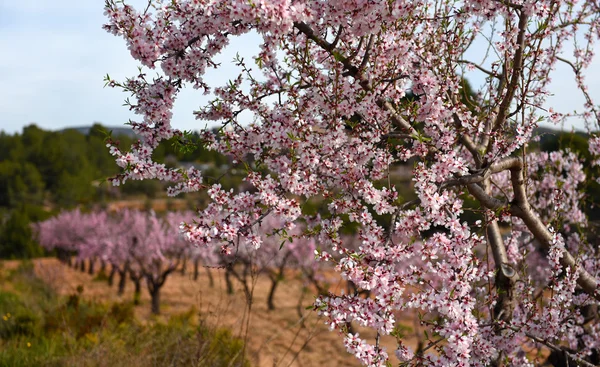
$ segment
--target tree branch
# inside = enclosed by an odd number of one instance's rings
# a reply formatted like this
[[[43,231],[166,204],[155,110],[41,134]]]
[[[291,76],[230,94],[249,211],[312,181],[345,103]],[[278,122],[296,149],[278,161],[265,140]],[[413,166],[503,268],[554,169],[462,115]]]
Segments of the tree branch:
[[[514,157],[504,160],[494,165],[496,170],[500,170],[501,168],[510,169],[511,175],[511,181],[515,197],[510,208],[510,213],[522,219],[525,224],[536,239],[546,248],[550,248],[554,241],[554,237],[548,228],[534,212],[529,204],[526,196],[525,185],[523,174],[523,160],[519,157]],[[584,291],[597,300],[600,300],[600,292],[598,292],[598,282],[593,276],[582,267],[580,267],[577,283]],[[503,202],[488,195],[476,184],[468,184],[469,192],[475,197],[486,207],[493,210],[497,210],[504,207]],[[576,261],[572,255],[565,249],[562,257],[560,261],[562,266],[574,269],[576,265]]]
[[[501,77],[497,74],[484,68],[478,64],[468,60],[460,59],[456,61],[459,63],[468,64],[473,66],[484,73],[489,76],[497,79],[501,79]]]
[[[544,345],[550,349],[554,351],[563,353],[567,355],[571,359],[581,365],[587,367],[598,367],[590,362],[584,360],[569,352],[561,347],[554,344],[548,341],[526,332],[525,331],[525,336],[539,343]],[[516,332],[520,332],[520,330],[513,326],[508,326],[509,329]]]
[[[485,207],[492,210],[497,210],[502,209],[506,207],[508,203],[505,201],[497,199],[485,193],[482,187],[475,183],[467,184],[467,188],[470,194],[472,195]]]
[[[373,42],[374,37],[372,33],[369,37],[369,38],[365,51],[362,61],[359,67],[359,70],[363,70],[366,65],[368,61],[370,56],[370,52]]]
[[[525,43],[525,34],[527,30],[527,26],[528,16],[521,10],[519,17],[518,30],[519,28],[516,45],[517,48],[511,65],[513,69],[511,75],[511,79],[507,87],[507,91],[498,108],[496,118],[492,126],[492,132],[495,130],[505,122],[511,102],[515,95],[523,66]],[[490,151],[493,143],[493,139],[489,139],[489,135],[491,131],[486,131],[484,141],[487,146],[486,150]],[[502,72],[507,74],[507,69]]]
[[[373,89],[371,82],[365,75],[360,72],[359,68],[352,64],[348,58],[338,54],[334,54],[334,45],[324,40],[316,35],[310,26],[303,22],[295,22],[294,25],[297,29],[322,48],[327,51],[338,60],[339,60],[347,71],[347,74],[356,79],[361,87],[367,92],[371,92]],[[416,130],[403,118],[398,114],[393,106],[389,101],[382,97],[381,97],[376,100],[377,105],[390,113],[392,122],[402,130],[406,131],[410,134],[416,134]]]
[[[506,117],[508,109],[516,91],[518,82],[520,78],[523,65],[525,42],[525,35],[527,28],[527,22],[528,18],[522,11],[519,16],[519,21],[518,25],[519,31],[517,38],[515,55],[513,59],[512,66],[511,80],[507,88],[507,92],[500,105],[500,108],[494,124],[494,129],[498,128],[504,121]]]
[[[458,134],[459,140],[467,149],[471,154],[475,162],[477,168],[480,168],[482,164],[482,160],[481,155],[471,137],[465,134],[461,134],[460,131],[462,128],[462,123],[457,113],[453,113],[453,118],[456,129]],[[453,103],[457,104],[456,98],[453,98]]]

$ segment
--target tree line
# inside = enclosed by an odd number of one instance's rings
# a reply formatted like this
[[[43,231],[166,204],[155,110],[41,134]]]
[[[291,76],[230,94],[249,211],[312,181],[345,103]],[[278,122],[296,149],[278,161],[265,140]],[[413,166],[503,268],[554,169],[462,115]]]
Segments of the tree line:
[[[117,188],[106,182],[106,178],[115,175],[119,170],[108,150],[105,141],[108,136],[124,146],[129,146],[133,141],[132,134],[119,134],[113,137],[109,128],[95,123],[85,134],[77,129],[67,129],[59,131],[44,130],[33,124],[23,128],[21,133],[9,134],[0,130],[0,258],[29,258],[44,255],[44,250],[35,242],[28,224],[46,219],[63,209],[78,207],[89,208],[107,203],[113,200],[137,197],[155,198],[162,193],[164,187],[159,182],[131,181]],[[202,148],[194,149],[182,149],[183,145],[199,140],[198,134],[191,133],[186,136],[186,142],[175,139],[162,142],[154,153],[153,158],[171,167],[182,162],[193,162],[208,165],[215,176],[219,175],[220,169],[229,162],[223,155]]]

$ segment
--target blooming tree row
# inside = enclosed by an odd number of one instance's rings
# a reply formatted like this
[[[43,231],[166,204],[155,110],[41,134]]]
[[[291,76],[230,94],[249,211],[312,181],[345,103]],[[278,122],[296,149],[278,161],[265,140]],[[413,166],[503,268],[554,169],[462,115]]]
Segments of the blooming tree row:
[[[171,212],[163,219],[158,217],[153,213],[148,213],[132,210],[125,210],[112,214],[101,212],[84,213],[76,210],[62,213],[37,225],[38,236],[41,244],[49,250],[56,249],[62,258],[73,253],[77,254],[78,261],[82,262],[86,259],[90,259],[90,272],[94,259],[99,259],[104,263],[109,263],[120,276],[119,293],[122,294],[127,276],[135,283],[135,299],[138,300],[141,290],[141,281],[145,279],[151,298],[152,313],[160,313],[160,289],[164,284],[168,275],[178,267],[182,254],[188,245],[179,235],[179,226],[185,215]]]
[[[527,148],[537,124],[582,119],[591,130],[600,120],[599,110],[587,88],[586,77],[600,31],[600,6],[595,0],[346,0],[324,1],[290,0],[193,0],[151,1],[139,10],[121,1],[106,0],[107,31],[122,38],[144,71],[121,82],[107,78],[108,85],[131,92],[130,108],[139,117],[130,123],[141,138],[129,151],[109,142],[110,150],[124,171],[112,180],[115,185],[131,179],[161,179],[175,182],[168,194],[205,190],[212,199],[193,224],[184,227],[189,240],[201,246],[218,246],[226,254],[245,246],[260,247],[253,225],[270,213],[281,220],[282,228],[293,229],[297,222],[315,223],[310,232],[319,245],[320,259],[336,261],[341,275],[372,296],[332,294],[318,298],[314,308],[344,335],[346,346],[364,365],[385,365],[390,355],[379,343],[379,336],[395,334],[397,311],[419,312],[430,338],[420,351],[411,350],[399,336],[395,355],[404,364],[442,366],[531,365],[525,351],[529,343],[564,354],[571,363],[589,364],[600,343],[598,317],[584,317],[582,310],[598,304],[598,255],[581,212],[580,183],[585,178],[575,156],[565,152],[547,159]],[[180,91],[187,86],[212,94],[213,98],[193,113],[199,120],[223,125],[219,135],[203,130],[204,146],[230,156],[244,170],[252,189],[229,193],[196,169],[172,169],[152,161],[152,151],[161,140],[177,136],[185,143],[186,135],[171,125],[172,109]],[[254,57],[233,60],[240,73],[217,85],[208,85],[207,71],[222,67],[215,59],[235,37],[252,33],[261,49]],[[584,102],[562,112],[547,105],[552,78],[560,64],[567,66]],[[414,161],[413,178],[416,200],[404,201],[390,175],[398,164]],[[357,223],[362,244],[356,249],[344,248],[339,231],[347,222]],[[484,214],[480,222],[469,224],[461,218],[466,197]],[[320,219],[302,212],[302,203],[310,199],[322,200],[327,213]],[[377,332],[377,339],[365,340],[345,327],[351,319]],[[472,96],[464,96],[464,78],[479,81]],[[592,137],[589,151],[600,154],[600,138]]]
[[[274,216],[268,216],[255,225],[253,233],[255,243],[260,243],[259,247],[244,246],[236,248],[235,252],[227,254],[221,250],[219,257],[219,264],[225,268],[226,276],[233,277],[239,280],[247,297],[251,297],[252,281],[254,277],[263,274],[269,278],[270,284],[267,300],[267,306],[269,310],[275,310],[274,296],[279,285],[286,275],[286,270],[295,269],[307,282],[315,287],[317,291],[324,291],[316,273],[320,270],[320,264],[315,260],[316,242],[312,239],[303,237],[299,226],[291,230],[281,230],[281,221]],[[228,291],[231,292],[231,284],[228,284]]]
[[[267,302],[269,309],[275,309],[274,297],[277,287],[284,277],[284,272],[291,267],[302,270],[304,274],[312,274],[313,284],[319,286],[316,274],[318,263],[314,260],[315,241],[298,238],[299,230],[284,236],[273,231],[278,229],[277,222],[271,217],[257,225],[257,234],[263,242],[263,252],[245,248],[234,254],[226,254],[215,248],[191,246],[178,235],[180,224],[192,222],[193,214],[189,212],[169,212],[162,219],[153,214],[135,210],[123,210],[115,213],[99,212],[83,213],[79,210],[61,212],[58,216],[37,224],[38,239],[47,250],[56,250],[59,258],[67,263],[74,254],[82,269],[85,260],[89,258],[89,271],[92,275],[95,259],[112,266],[109,284],[114,273],[119,273],[118,294],[123,294],[127,277],[134,283],[134,301],[138,304],[144,280],[150,293],[152,312],[160,313],[160,291],[169,275],[178,268],[184,271],[184,263],[189,259],[194,262],[194,280],[198,277],[199,265],[209,268],[224,268],[226,276],[238,279],[246,295],[251,295],[251,277],[265,273],[272,283]],[[213,282],[211,272],[207,271],[211,282]],[[233,284],[229,283],[230,291],[233,292]]]

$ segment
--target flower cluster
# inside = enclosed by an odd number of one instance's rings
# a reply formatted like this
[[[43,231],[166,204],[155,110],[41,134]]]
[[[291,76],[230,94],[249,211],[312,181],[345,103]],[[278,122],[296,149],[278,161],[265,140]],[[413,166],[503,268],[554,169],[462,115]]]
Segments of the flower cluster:
[[[244,249],[260,251],[267,243],[256,228],[269,216],[277,217],[276,225],[296,238],[300,227],[312,241],[318,259],[333,263],[342,277],[356,286],[354,294],[331,294],[317,298],[315,306],[331,326],[345,335],[346,348],[365,365],[382,366],[390,357],[377,340],[362,339],[348,328],[353,322],[373,330],[381,337],[393,337],[399,314],[419,313],[423,351],[410,351],[398,336],[397,357],[406,364],[459,366],[500,364],[505,359],[516,365],[527,365],[524,349],[529,342],[569,342],[579,350],[578,358],[587,358],[596,346],[598,322],[580,317],[582,310],[599,299],[596,279],[600,273],[591,241],[574,234],[588,223],[582,210],[583,196],[579,191],[586,178],[578,158],[571,152],[526,154],[538,123],[582,116],[589,124],[600,122],[600,116],[588,92],[584,76],[593,56],[594,43],[600,34],[600,19],[595,2],[515,1],[473,0],[459,1],[302,1],[179,0],[153,3],[142,13],[119,1],[108,0],[106,30],[124,38],[131,53],[145,68],[159,70],[151,81],[144,72],[122,83],[108,80],[109,85],[127,90],[135,99],[129,106],[142,119],[131,123],[142,139],[127,153],[110,143],[111,152],[124,171],[113,182],[135,179],[161,179],[175,182],[169,194],[206,190],[211,200],[198,214],[198,219],[181,226],[187,239],[200,246],[215,246],[226,256]],[[247,189],[225,191],[218,183],[206,184],[199,170],[170,169],[152,161],[152,151],[160,141],[182,133],[170,126],[171,111],[178,93],[186,84],[212,94],[212,99],[193,114],[196,118],[223,126],[219,134],[203,131],[207,147],[229,156],[234,165],[246,171]],[[222,85],[208,85],[204,79],[207,69],[221,67],[213,60],[233,38],[252,31],[262,40],[252,66],[241,56],[234,61],[241,72]],[[586,102],[573,113],[543,109],[556,63],[567,61]],[[468,57],[477,41],[489,42],[484,64]],[[318,214],[306,214],[300,209],[306,201],[321,203]],[[598,137],[590,140],[590,152],[600,154]],[[483,73],[482,85],[470,86],[475,73]],[[349,242],[341,234],[353,227],[356,236]],[[573,56],[564,52],[573,44]]]

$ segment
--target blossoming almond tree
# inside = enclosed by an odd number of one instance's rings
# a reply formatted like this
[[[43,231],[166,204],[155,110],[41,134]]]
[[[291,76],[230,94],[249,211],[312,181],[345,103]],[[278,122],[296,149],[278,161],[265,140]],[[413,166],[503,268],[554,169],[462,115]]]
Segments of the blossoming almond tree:
[[[37,223],[34,226],[40,243],[45,249],[51,251],[56,249],[59,260],[71,264],[71,257],[77,254],[77,262],[82,272],[85,268],[85,260],[89,259],[90,268],[93,270],[93,259],[101,254],[104,244],[102,240],[97,234],[101,229],[105,218],[103,213],[83,213],[79,209],[70,211],[62,211],[56,216],[45,221]]]
[[[165,218],[159,218],[153,213],[125,209],[116,213],[98,212],[83,213],[78,210],[61,212],[58,216],[36,224],[39,241],[48,250],[58,249],[60,255],[67,252],[76,254],[79,261],[96,258],[109,262],[120,276],[118,294],[124,294],[126,280],[128,276],[134,284],[134,302],[139,304],[142,280],[146,280],[151,299],[152,313],[160,313],[160,291],[170,273],[179,266],[182,256],[188,245],[179,233],[180,222],[192,220],[189,213],[168,213]]]
[[[72,261],[71,257],[76,250],[76,244],[71,237],[74,232],[73,230],[76,223],[72,214],[75,212],[60,212],[57,216],[42,222],[37,223],[33,226],[40,245],[48,251],[56,250],[58,259],[63,262],[72,265]]]
[[[541,121],[563,121],[577,116],[590,128],[597,125],[600,115],[587,89],[585,77],[600,30],[600,6],[596,1],[524,0],[347,0],[325,1],[289,0],[193,0],[153,1],[137,10],[121,1],[106,0],[107,31],[124,38],[132,55],[145,69],[123,82],[107,78],[107,84],[131,93],[130,109],[139,117],[130,123],[141,138],[128,152],[109,141],[109,148],[124,172],[111,180],[117,185],[129,179],[161,179],[175,182],[168,194],[206,190],[212,200],[195,220],[182,228],[191,242],[203,246],[219,246],[225,254],[244,246],[261,246],[254,226],[268,215],[276,216],[291,230],[298,221],[313,223],[316,218],[301,211],[304,200],[320,200],[326,213],[308,234],[319,243],[318,259],[335,261],[341,275],[372,296],[330,294],[317,298],[314,308],[344,335],[346,348],[365,365],[379,366],[388,363],[390,356],[380,343],[381,335],[397,336],[396,356],[403,364],[441,366],[530,365],[528,344],[559,352],[570,362],[589,366],[600,341],[597,313],[589,317],[582,310],[597,305],[599,268],[595,248],[581,212],[580,185],[585,178],[575,155],[562,153],[548,159],[528,150],[533,131]],[[219,134],[202,131],[206,147],[230,156],[246,174],[251,191],[227,192],[196,169],[171,169],[152,161],[152,152],[162,140],[176,136],[185,143],[186,135],[171,125],[172,109],[179,92],[188,85],[215,97],[193,114],[197,119],[223,125]],[[222,67],[214,59],[234,37],[253,32],[260,40],[260,52],[251,59],[237,58],[234,62],[241,72],[219,85],[208,85],[205,72]],[[557,63],[567,64],[586,103],[560,113],[545,107]],[[418,311],[426,333],[423,348],[411,351],[395,328],[398,311]],[[416,200],[403,200],[390,173],[410,159]],[[361,246],[352,250],[343,246],[339,230],[350,221],[358,225]],[[461,216],[466,198],[476,201],[484,220],[469,225]],[[367,341],[346,329],[351,321],[376,331],[377,337]],[[467,99],[463,90],[465,79],[485,79]],[[484,61],[468,58],[481,40],[487,40]],[[600,139],[593,137],[590,152],[600,154]]]
[[[181,236],[178,236],[178,228],[183,216],[177,213],[168,213],[165,219],[158,218],[155,213],[147,213],[135,210],[128,210],[123,212],[124,220],[130,227],[128,253],[131,264],[130,272],[134,271],[145,279],[151,299],[151,309],[154,314],[160,313],[160,290],[164,285],[169,274],[176,270],[180,264],[186,243]]]

